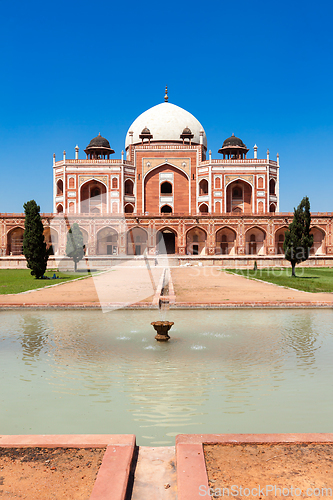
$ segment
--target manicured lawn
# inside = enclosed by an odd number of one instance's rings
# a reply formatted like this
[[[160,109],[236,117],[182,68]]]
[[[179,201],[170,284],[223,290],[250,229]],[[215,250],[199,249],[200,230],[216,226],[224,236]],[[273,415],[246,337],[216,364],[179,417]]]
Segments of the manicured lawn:
[[[18,293],[39,288],[40,288],[58,283],[65,282],[81,277],[91,276],[91,273],[69,273],[58,272],[54,270],[47,271],[45,275],[51,278],[55,274],[60,279],[37,279],[31,275],[29,269],[24,269],[20,270],[14,269],[9,270],[0,270],[0,294],[7,294]]]
[[[279,285],[309,292],[333,292],[333,268],[304,268],[296,266],[296,278],[291,277],[291,268],[284,269],[280,268],[258,269],[256,271],[252,270],[240,270],[234,269],[229,271],[246,277],[251,279],[253,278],[258,279]]]

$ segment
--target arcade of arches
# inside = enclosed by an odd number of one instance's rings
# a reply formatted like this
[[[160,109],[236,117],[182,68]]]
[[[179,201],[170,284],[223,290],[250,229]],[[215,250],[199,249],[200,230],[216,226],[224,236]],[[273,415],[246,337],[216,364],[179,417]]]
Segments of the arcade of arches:
[[[258,224],[245,226],[242,235],[239,230],[239,224],[228,225],[216,224],[212,232],[210,224],[183,225],[180,232],[180,226],[172,225],[152,228],[146,224],[146,220],[138,219],[138,224],[132,227],[119,227],[119,220],[112,225],[105,225],[96,229],[95,237],[88,237],[89,229],[84,219],[79,224],[83,237],[86,255],[109,256],[127,255],[131,256],[142,255],[145,251],[150,255],[166,253],[171,254],[205,256],[209,255],[232,256],[242,255],[247,256],[284,256],[283,247],[284,235],[292,218],[288,224],[278,226],[273,232],[269,231],[269,227]],[[46,245],[51,248],[51,255],[60,255],[65,253],[66,232],[57,225],[62,220],[57,217],[44,230]],[[22,255],[24,224],[24,219],[21,224],[6,231],[6,246],[1,255],[16,256]],[[314,237],[314,242],[310,252],[311,257],[328,255],[328,237],[324,225],[312,227],[311,232]]]

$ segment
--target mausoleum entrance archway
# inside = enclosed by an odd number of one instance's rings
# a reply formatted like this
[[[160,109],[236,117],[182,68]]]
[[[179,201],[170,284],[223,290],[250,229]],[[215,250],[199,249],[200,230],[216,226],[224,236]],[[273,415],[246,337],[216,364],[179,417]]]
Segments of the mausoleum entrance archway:
[[[158,231],[156,235],[156,247],[158,254],[176,254],[176,240],[177,236],[175,231],[169,228],[165,228]]]

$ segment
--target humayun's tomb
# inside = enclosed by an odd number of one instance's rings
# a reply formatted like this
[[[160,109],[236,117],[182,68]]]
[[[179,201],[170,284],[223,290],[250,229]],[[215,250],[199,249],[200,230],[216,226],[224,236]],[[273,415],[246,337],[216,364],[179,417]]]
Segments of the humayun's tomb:
[[[253,157],[249,158],[249,150],[242,140],[233,135],[225,140],[218,152],[220,157],[213,160],[211,151],[207,152],[207,138],[203,127],[191,113],[169,102],[166,94],[163,102],[142,113],[130,126],[126,136],[125,149],[120,159],[112,159],[114,152],[108,140],[100,135],[92,139],[84,151],[86,159],[79,159],[79,149],[76,145],[74,159],[69,159],[64,151],[62,159],[58,161],[53,155],[53,214],[42,214],[46,242],[54,248],[49,263],[50,267],[65,255],[66,237],[69,226],[74,222],[78,223],[83,235],[86,255],[99,267],[130,259],[141,259],[144,252],[148,257],[162,251],[161,240],[165,243],[166,250],[172,259],[181,262],[200,259],[207,263],[219,263],[224,266],[251,265],[255,259],[259,265],[288,265],[283,256],[284,233],[293,218],[293,213],[279,213],[279,156],[272,160],[268,150],[265,158],[257,158],[257,145],[253,149]],[[24,214],[7,214],[0,214],[0,267],[25,267],[22,249]],[[310,258],[304,265],[333,265],[332,213],[312,213],[312,230],[314,241]]]

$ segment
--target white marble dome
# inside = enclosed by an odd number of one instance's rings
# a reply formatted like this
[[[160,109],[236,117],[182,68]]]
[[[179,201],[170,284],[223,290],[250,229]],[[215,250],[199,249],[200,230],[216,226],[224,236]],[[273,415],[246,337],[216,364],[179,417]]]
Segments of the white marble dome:
[[[206,134],[201,124],[192,114],[180,107],[168,102],[164,102],[149,109],[137,117],[130,127],[127,133],[125,143],[125,148],[129,147],[130,141],[129,131],[133,131],[133,144],[141,143],[139,136],[144,128],[147,127],[153,136],[152,141],[173,141],[182,142],[181,135],[185,127],[190,128],[193,135],[192,143],[200,144],[200,131],[204,131],[203,138],[203,143],[207,149],[207,141]]]

